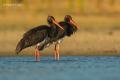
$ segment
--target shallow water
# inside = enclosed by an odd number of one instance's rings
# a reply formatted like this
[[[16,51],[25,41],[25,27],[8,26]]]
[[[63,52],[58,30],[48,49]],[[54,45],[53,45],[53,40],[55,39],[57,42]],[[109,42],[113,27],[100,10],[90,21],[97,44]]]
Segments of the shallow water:
[[[92,57],[74,56],[66,56],[68,57],[62,56],[60,60],[61,61],[56,61],[51,57],[42,57],[41,61],[40,62],[36,62],[34,61],[34,57],[0,57],[0,80],[120,80],[120,57]]]

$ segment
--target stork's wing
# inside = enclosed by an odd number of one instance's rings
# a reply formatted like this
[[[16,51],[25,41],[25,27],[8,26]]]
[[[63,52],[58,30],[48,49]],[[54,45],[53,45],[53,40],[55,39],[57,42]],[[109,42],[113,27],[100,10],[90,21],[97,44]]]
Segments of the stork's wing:
[[[51,29],[47,26],[43,25],[44,26],[39,26],[32,29],[28,31],[24,34],[22,39],[18,42],[16,49],[16,52],[17,54],[22,50],[28,47],[35,45],[40,42],[44,40],[48,35],[49,33],[49,29]]]

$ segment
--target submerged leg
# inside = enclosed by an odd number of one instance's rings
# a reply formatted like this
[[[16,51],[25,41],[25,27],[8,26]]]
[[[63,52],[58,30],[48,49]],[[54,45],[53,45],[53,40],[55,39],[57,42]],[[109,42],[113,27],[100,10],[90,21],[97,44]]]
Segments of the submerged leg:
[[[35,61],[37,62],[40,61],[40,53],[38,49],[38,46],[36,46],[35,51],[35,55],[34,53],[35,57]]]
[[[39,62],[40,60],[40,58],[41,56],[40,57],[41,53],[40,52],[37,48],[37,57],[36,61]]]
[[[37,61],[37,51],[35,47],[34,57],[35,55],[35,61]]]
[[[57,48],[55,43],[55,45],[54,55],[55,61],[57,58]]]
[[[59,44],[57,44],[57,60],[59,60],[60,55],[60,51]]]
[[[55,46],[55,59],[59,60],[60,55],[59,48],[59,43],[56,43]]]

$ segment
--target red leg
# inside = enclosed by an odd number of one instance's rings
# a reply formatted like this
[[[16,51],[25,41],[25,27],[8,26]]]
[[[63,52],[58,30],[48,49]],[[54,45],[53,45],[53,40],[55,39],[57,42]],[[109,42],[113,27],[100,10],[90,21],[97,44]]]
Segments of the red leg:
[[[54,55],[55,61],[57,58],[57,52],[56,43],[55,45]]]
[[[59,60],[60,56],[59,48],[59,44],[57,44],[57,60]]]
[[[59,60],[60,55],[59,48],[59,44],[57,44],[59,43],[55,44],[55,56],[56,54],[55,59]]]
[[[40,60],[40,53],[38,49],[37,52],[37,60],[35,61],[39,62]]]
[[[34,57],[35,55],[35,59],[37,62],[37,49],[35,47]]]
[[[40,61],[40,53],[37,46],[36,46],[34,55],[35,57],[36,62]]]

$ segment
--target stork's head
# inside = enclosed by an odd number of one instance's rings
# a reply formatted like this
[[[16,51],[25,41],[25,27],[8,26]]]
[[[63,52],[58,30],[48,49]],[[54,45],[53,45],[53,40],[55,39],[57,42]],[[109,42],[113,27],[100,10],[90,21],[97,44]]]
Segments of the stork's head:
[[[64,21],[70,24],[71,26],[77,30],[79,28],[75,22],[76,21],[73,21],[72,17],[70,15],[66,15],[64,18]]]
[[[63,30],[64,30],[55,19],[53,16],[48,16],[47,18],[48,24],[49,24],[53,27],[57,26],[58,27]]]

